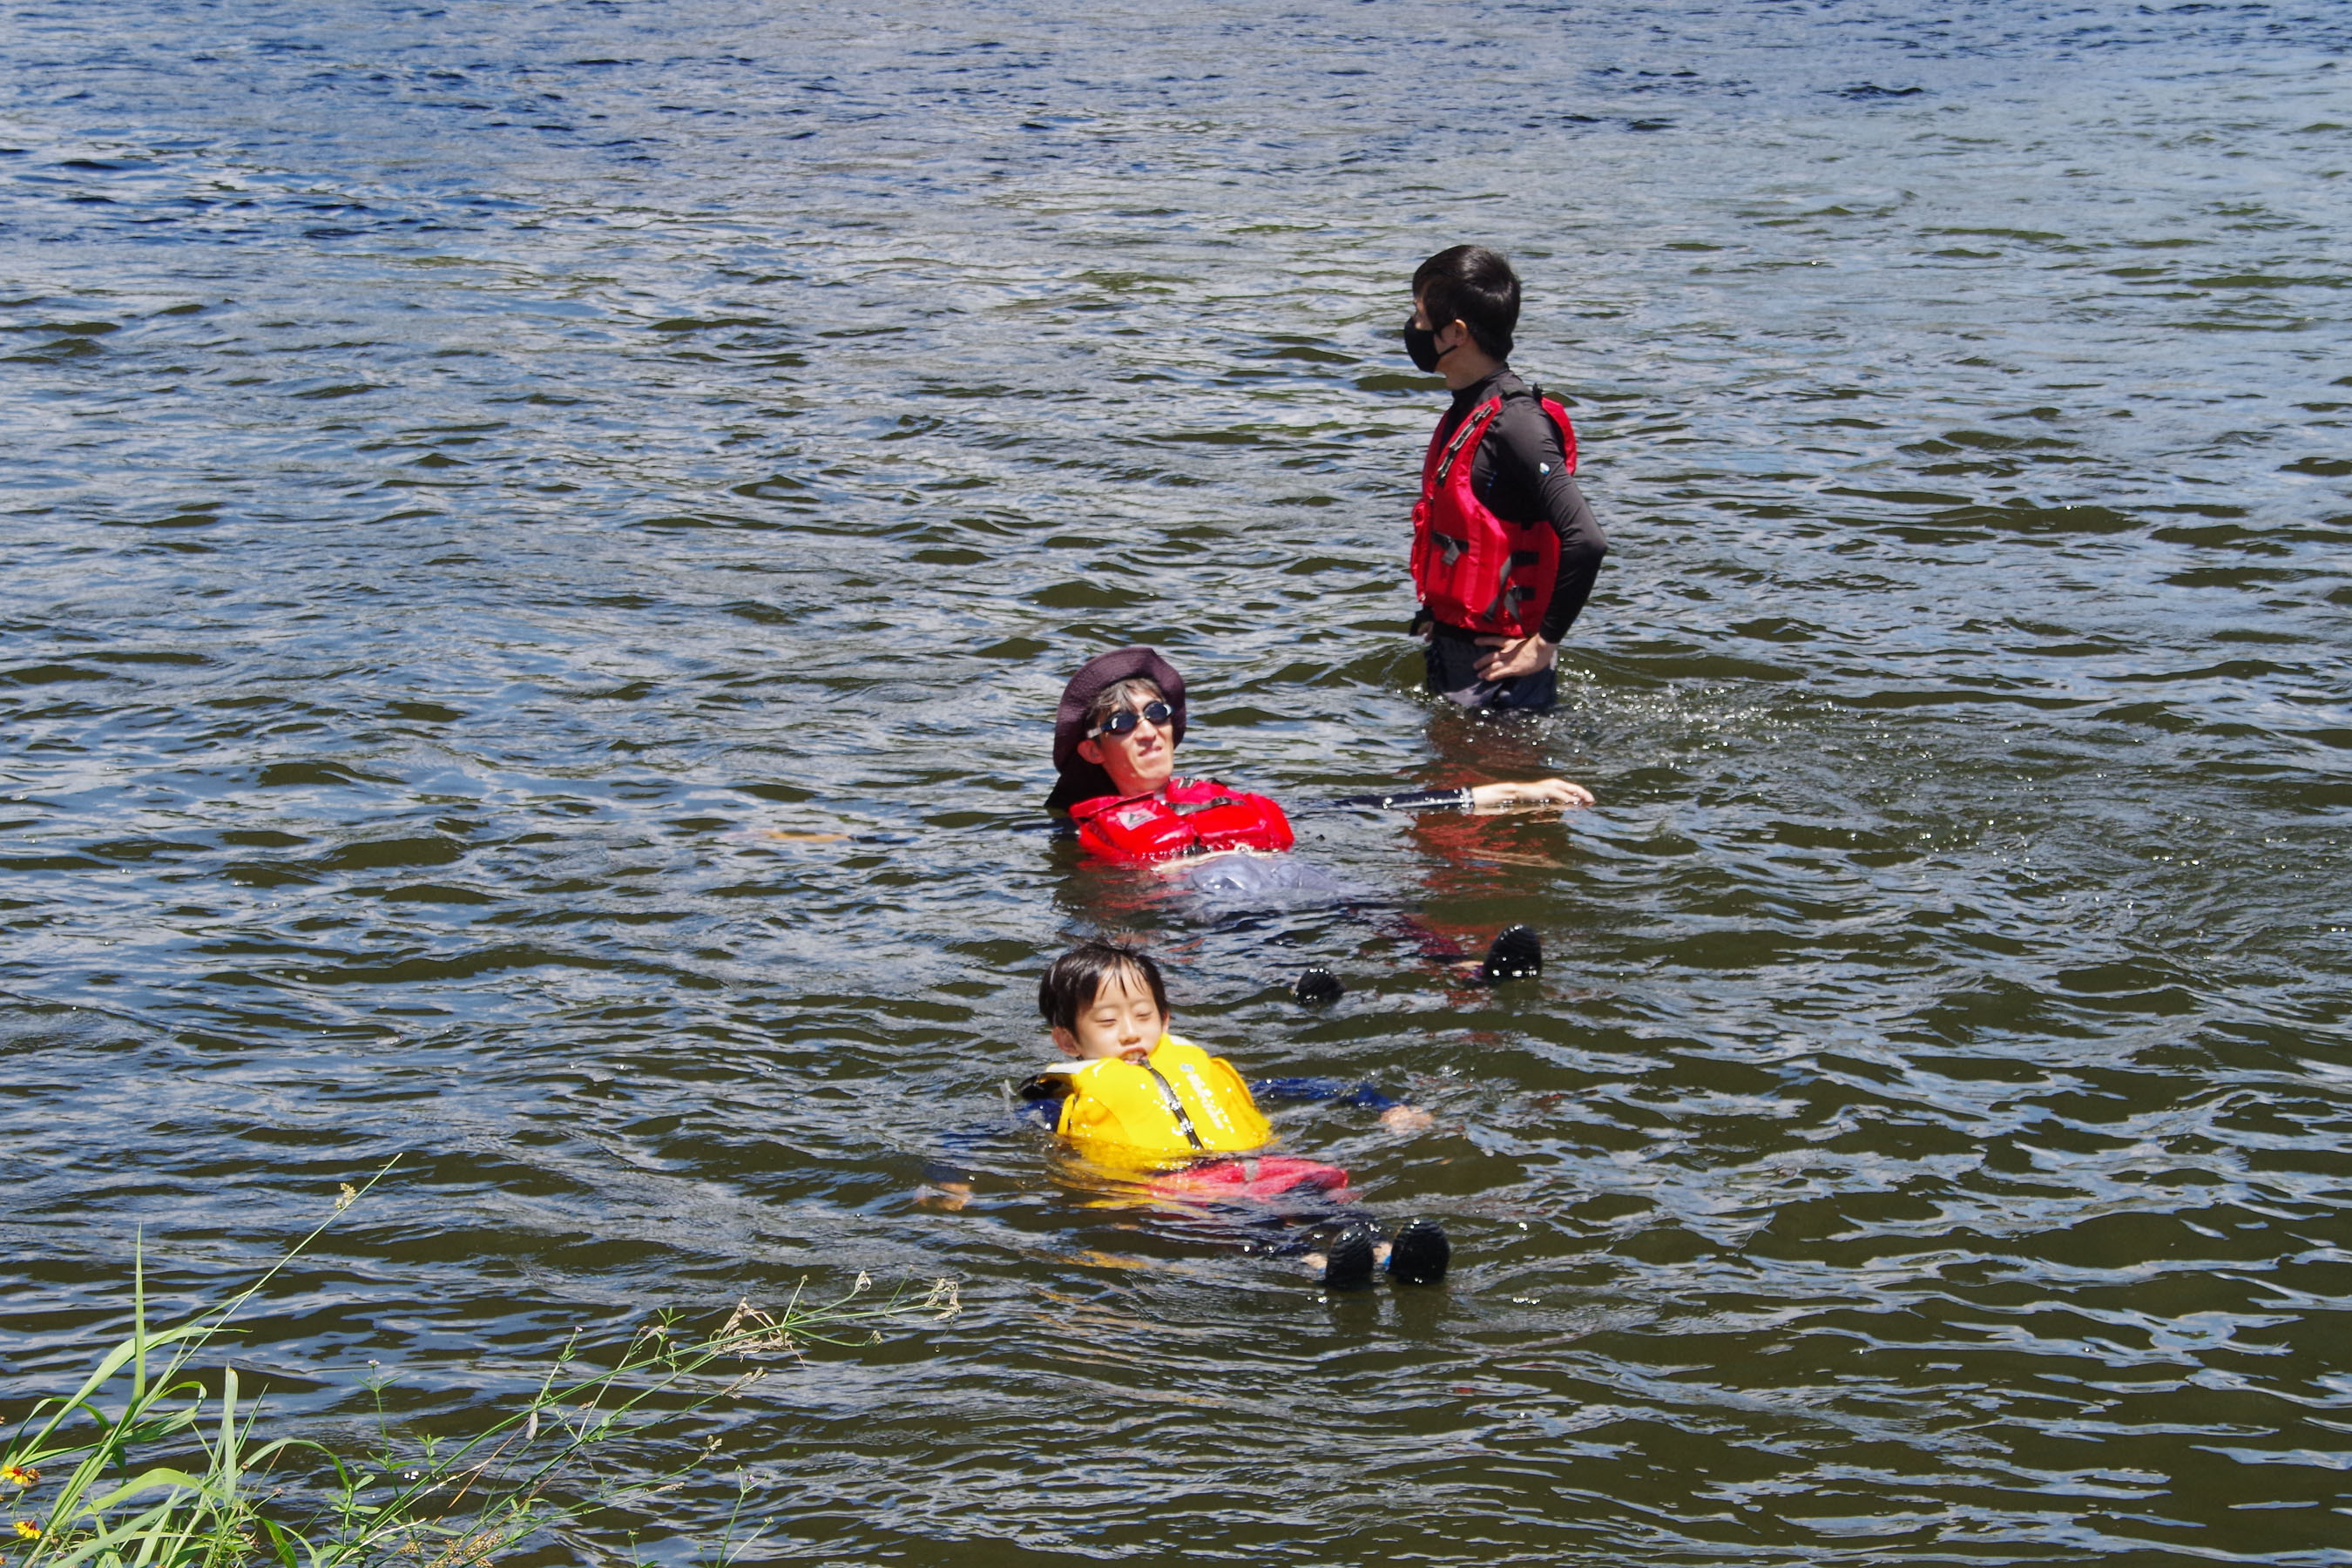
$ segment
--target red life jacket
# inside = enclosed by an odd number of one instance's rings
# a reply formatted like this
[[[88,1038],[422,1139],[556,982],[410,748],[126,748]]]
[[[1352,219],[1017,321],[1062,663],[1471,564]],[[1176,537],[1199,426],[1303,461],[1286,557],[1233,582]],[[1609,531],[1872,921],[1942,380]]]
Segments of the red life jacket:
[[[1158,794],[1126,797],[1102,796],[1077,803],[1070,809],[1081,846],[1093,854],[1122,862],[1152,861],[1181,855],[1242,847],[1276,851],[1291,848],[1295,837],[1281,806],[1268,797],[1233,790],[1214,781],[1173,779]]]
[[[1498,395],[1466,415],[1450,441],[1442,439],[1443,424],[1433,432],[1425,456],[1422,493],[1413,511],[1412,580],[1421,600],[1442,624],[1482,633],[1523,637],[1538,630],[1557,581],[1559,537],[1547,521],[1515,524],[1502,520],[1477,500],[1472,489],[1473,458],[1478,442],[1505,405]],[[1539,405],[1559,428],[1568,473],[1576,470],[1576,438],[1564,406],[1537,392]]]

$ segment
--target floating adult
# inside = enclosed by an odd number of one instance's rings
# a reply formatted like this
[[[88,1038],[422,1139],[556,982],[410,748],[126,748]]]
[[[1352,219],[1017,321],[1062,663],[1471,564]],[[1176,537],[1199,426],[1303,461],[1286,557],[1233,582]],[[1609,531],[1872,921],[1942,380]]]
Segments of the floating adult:
[[[1520,282],[1506,258],[1482,247],[1456,246],[1428,258],[1412,279],[1415,308],[1402,332],[1407,353],[1419,370],[1442,374],[1454,398],[1427,446],[1413,522],[1412,574],[1422,605],[1412,628],[1425,637],[1426,689],[1465,707],[1541,711],[1555,705],[1557,648],[1588,601],[1608,544],[1574,479],[1577,442],[1565,408],[1517,376],[1507,364],[1520,309]]]
[[[1290,849],[1296,839],[1285,810],[1268,796],[1233,788],[1218,780],[1178,778],[1173,761],[1186,728],[1186,691],[1181,675],[1151,648],[1132,646],[1098,656],[1081,667],[1064,689],[1056,712],[1054,757],[1059,778],[1047,801],[1048,809],[1067,813],[1082,849],[1099,858],[1133,865],[1248,850],[1270,856]],[[1593,795],[1577,784],[1553,779],[1485,784],[1423,795],[1352,796],[1342,805],[1450,805],[1475,811],[1591,806]],[[1491,983],[1540,973],[1541,942],[1524,925],[1501,932],[1474,977]],[[1319,1002],[1339,994],[1338,982],[1318,967],[1301,978],[1300,1000]],[[1432,956],[1452,963],[1463,957],[1423,927],[1415,937]],[[1273,879],[1282,879],[1290,867],[1276,867]]]

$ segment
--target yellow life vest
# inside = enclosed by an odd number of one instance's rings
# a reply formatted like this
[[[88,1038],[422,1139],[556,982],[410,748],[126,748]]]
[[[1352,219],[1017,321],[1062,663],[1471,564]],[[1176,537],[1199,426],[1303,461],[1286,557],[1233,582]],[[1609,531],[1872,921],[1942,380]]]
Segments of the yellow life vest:
[[[1255,1105],[1244,1081],[1230,1062],[1185,1039],[1164,1034],[1143,1064],[1115,1058],[1094,1059],[1055,1071],[1069,1080],[1069,1091],[1062,1101],[1055,1130],[1089,1161],[1116,1167],[1163,1168],[1207,1154],[1241,1152],[1261,1147],[1273,1140],[1271,1127]]]

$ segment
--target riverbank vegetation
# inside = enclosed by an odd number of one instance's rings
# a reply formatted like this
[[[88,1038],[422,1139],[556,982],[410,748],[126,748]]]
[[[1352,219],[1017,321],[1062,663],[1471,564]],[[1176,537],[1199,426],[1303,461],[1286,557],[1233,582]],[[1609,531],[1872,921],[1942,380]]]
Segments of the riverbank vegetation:
[[[887,1329],[949,1319],[959,1310],[951,1281],[878,1295],[864,1274],[836,1297],[811,1303],[798,1294],[773,1313],[742,1301],[718,1326],[697,1329],[667,1315],[602,1338],[578,1331],[556,1348],[536,1390],[515,1407],[461,1438],[401,1432],[383,1413],[383,1393],[394,1378],[376,1368],[363,1384],[376,1394],[374,1437],[364,1454],[340,1453],[337,1442],[274,1433],[256,1396],[221,1351],[241,1311],[333,1223],[331,1215],[264,1274],[224,1301],[161,1326],[149,1323],[143,1257],[133,1264],[131,1335],[100,1354],[77,1387],[21,1406],[0,1463],[0,1509],[7,1509],[0,1562],[61,1568],[205,1568],[276,1563],[290,1568],[356,1568],[392,1561],[420,1568],[486,1564],[541,1544],[628,1558],[629,1521],[643,1516],[648,1500],[707,1461],[718,1439],[686,1437],[701,1415],[737,1398],[803,1343],[874,1343]],[[741,1506],[709,1554],[728,1562],[759,1538],[758,1510]],[[347,1186],[334,1207],[339,1215],[361,1193]]]

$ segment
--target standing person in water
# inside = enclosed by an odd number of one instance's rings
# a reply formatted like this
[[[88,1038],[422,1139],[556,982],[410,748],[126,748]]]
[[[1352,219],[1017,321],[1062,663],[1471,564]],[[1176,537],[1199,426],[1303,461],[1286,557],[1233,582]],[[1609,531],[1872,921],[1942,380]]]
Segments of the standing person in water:
[[[1564,407],[1514,374],[1507,363],[1520,309],[1520,282],[1507,258],[1484,247],[1458,245],[1428,258],[1412,277],[1414,310],[1403,331],[1404,346],[1417,369],[1442,374],[1454,397],[1428,445],[1414,516],[1411,574],[1422,605],[1412,628],[1425,637],[1426,689],[1465,707],[1543,711],[1555,705],[1557,648],[1588,600],[1607,549],[1606,539],[1573,479],[1577,443]]]
[[[1132,646],[1098,656],[1079,668],[1065,688],[1056,712],[1054,757],[1059,778],[1046,803],[1049,810],[1067,813],[1082,848],[1099,858],[1129,863],[1146,863],[1233,851],[1280,852],[1291,848],[1295,837],[1283,808],[1268,797],[1230,788],[1218,781],[1175,777],[1172,760],[1186,730],[1185,685],[1180,674],[1152,649]],[[1557,778],[1472,785],[1435,795],[1356,796],[1334,804],[1378,807],[1405,801],[1489,813],[1525,806],[1577,807],[1593,805],[1593,795],[1580,786]],[[1469,961],[1435,932],[1413,921],[1408,933],[1427,955],[1488,984],[1540,974],[1542,948],[1536,931],[1517,924],[1498,935],[1484,962]],[[1342,989],[1330,972],[1317,965],[1301,977],[1296,992],[1302,1002],[1328,1001]]]

